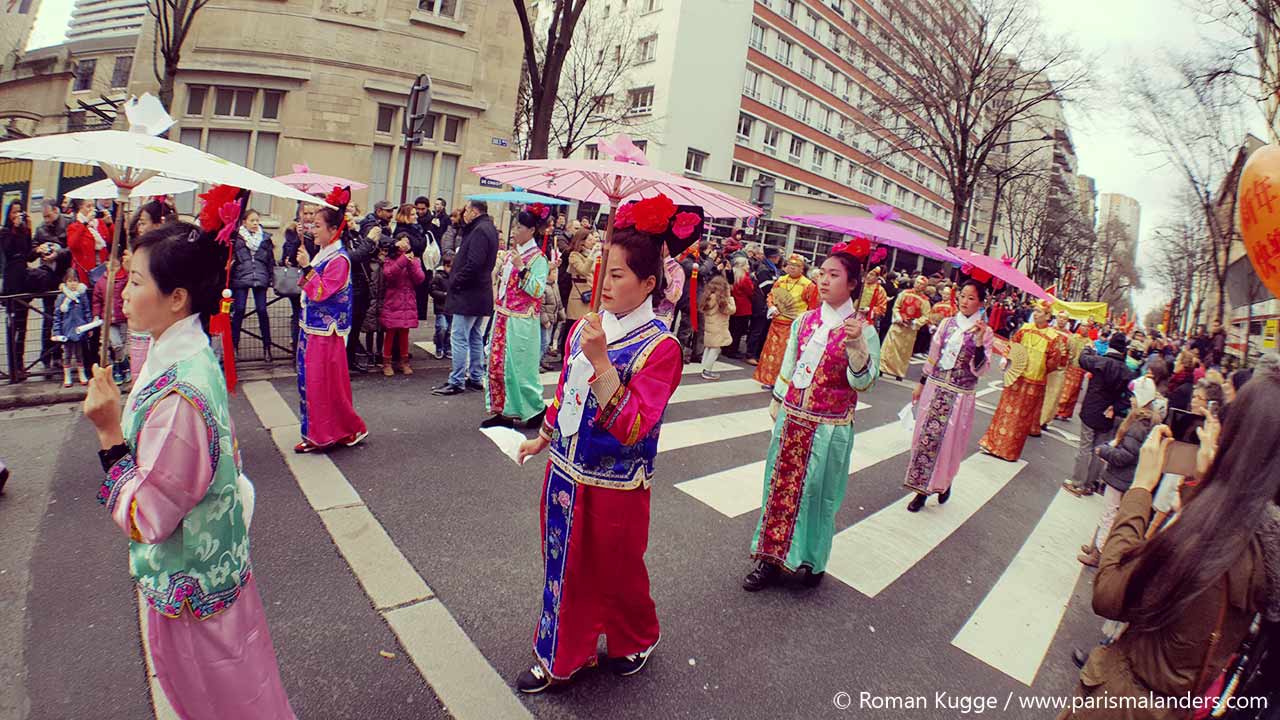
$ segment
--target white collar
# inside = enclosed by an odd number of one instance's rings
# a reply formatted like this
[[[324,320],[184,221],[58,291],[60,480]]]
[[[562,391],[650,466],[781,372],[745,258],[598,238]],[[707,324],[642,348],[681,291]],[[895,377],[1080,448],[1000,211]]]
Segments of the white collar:
[[[824,301],[820,308],[822,325],[834,325],[842,323],[854,312],[852,297],[837,308]]]
[[[537,244],[536,237],[524,243],[517,248],[517,253],[523,256],[526,253],[536,248]]]
[[[962,332],[968,330],[977,324],[980,317],[981,310],[979,309],[969,316],[965,316],[958,313],[954,316],[957,326]]]
[[[148,385],[171,366],[190,358],[209,346],[209,341],[203,330],[198,314],[192,314],[175,322],[153,341],[148,351],[146,359],[135,380],[131,391],[126,409],[131,407],[137,393]]]
[[[655,318],[651,302],[645,302],[624,316],[619,317],[606,310],[601,312],[602,326],[606,336],[606,342],[611,343],[616,341]]]
[[[321,248],[317,253],[315,257],[311,259],[311,265],[314,267],[336,255],[342,250],[342,243],[341,238],[337,238],[328,245]]]

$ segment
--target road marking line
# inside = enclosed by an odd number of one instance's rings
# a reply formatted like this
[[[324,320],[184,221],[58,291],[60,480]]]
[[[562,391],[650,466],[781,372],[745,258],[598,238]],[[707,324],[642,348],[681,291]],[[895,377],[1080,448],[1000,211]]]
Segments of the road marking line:
[[[156,720],[179,720],[178,715],[168,700],[162,688],[154,671],[154,663],[149,644],[148,616],[147,607],[140,593],[135,588],[135,593],[138,609],[139,628],[144,654],[144,664]]]
[[[728,517],[735,517],[761,508],[766,461],[760,461],[678,483],[674,486]],[[909,449],[912,434],[907,432],[896,421],[861,433],[855,432],[850,468],[851,475]]]
[[[283,399],[268,381],[244,383],[242,390],[261,420],[280,423],[271,429],[272,438],[312,507],[316,510],[339,551],[370,600],[401,643],[423,677],[453,716],[462,720],[498,718],[533,719],[530,713],[457,623],[406,558],[332,460],[323,454],[297,455],[292,448],[299,439],[300,425],[295,416],[290,424],[283,423],[280,410]]]
[[[430,354],[434,357],[435,345],[433,341],[418,341],[413,344],[417,347]]]
[[[962,462],[955,481],[955,489],[947,506],[930,505],[920,513],[909,513],[904,506],[915,493],[908,493],[873,515],[835,535],[827,573],[869,597],[875,597],[936,548],[1002,489],[1027,463],[1023,461],[1008,463],[980,453],[972,455]]]
[[[1005,571],[952,641],[953,645],[1030,687],[1055,635],[1083,567],[1076,559],[1079,541],[1096,523],[1102,508],[1097,501],[1087,501],[1060,490]]]

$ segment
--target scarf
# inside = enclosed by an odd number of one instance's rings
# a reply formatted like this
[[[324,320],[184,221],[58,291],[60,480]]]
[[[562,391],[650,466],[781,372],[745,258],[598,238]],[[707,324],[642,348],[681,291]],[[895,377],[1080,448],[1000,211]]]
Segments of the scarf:
[[[955,329],[948,338],[942,350],[938,365],[941,370],[950,370],[954,368],[960,351],[963,346],[964,336],[977,324],[981,311],[976,311],[971,316],[955,315],[954,320]]]
[[[153,339],[146,359],[136,377],[125,407],[126,411],[131,408],[139,392],[145,388],[171,366],[188,359],[209,346],[209,341],[202,328],[198,314],[192,314],[175,322],[158,337]]]
[[[1258,532],[1263,549],[1264,565],[1267,579],[1266,600],[1262,612],[1267,620],[1271,622],[1280,621],[1280,507],[1273,503],[1268,503],[1263,521]]]
[[[593,365],[580,348],[570,359],[568,372],[564,387],[561,406],[557,418],[557,423],[562,435],[567,438],[577,434],[590,387],[590,380],[594,373]],[[623,317],[618,317],[608,311],[601,311],[602,324],[607,343],[613,343],[653,320],[655,316],[650,302],[645,302]]]
[[[245,242],[252,253],[256,253],[264,239],[264,235],[260,226],[256,233],[249,232],[245,226],[241,225],[238,231],[240,236]]]
[[[811,383],[815,372],[825,352],[830,332],[842,324],[855,312],[851,298],[837,308],[825,302],[820,307],[821,323],[807,341],[802,351],[791,380],[791,386],[801,389],[807,388]]]
[[[59,287],[65,297],[60,308],[61,312],[67,312],[73,301],[77,301],[84,294],[85,288],[83,285],[79,290],[73,290],[64,283]]]
[[[83,223],[94,239],[94,247],[96,251],[101,251],[107,247],[106,242],[97,228],[97,223],[91,215],[87,220],[79,216],[76,218]]]
[[[514,267],[513,259],[513,254],[522,256],[537,247],[536,239],[531,239],[523,244],[513,251],[508,252],[502,268],[500,282],[497,297],[500,301],[504,298]]]

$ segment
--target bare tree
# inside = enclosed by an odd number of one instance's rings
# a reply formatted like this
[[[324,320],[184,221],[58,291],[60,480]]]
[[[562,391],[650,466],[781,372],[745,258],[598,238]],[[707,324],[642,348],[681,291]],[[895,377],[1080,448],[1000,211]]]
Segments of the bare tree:
[[[1118,217],[1112,216],[1104,226],[1098,239],[1103,252],[1103,266],[1099,276],[1098,286],[1094,290],[1094,294],[1098,301],[1107,303],[1115,311],[1125,312],[1130,309],[1129,291],[1142,287],[1141,279],[1135,264],[1135,255],[1134,250],[1137,239]]]
[[[153,72],[159,84],[158,96],[162,104],[167,110],[171,108],[183,45],[198,13],[208,4],[209,0],[148,0],[148,11],[155,22],[155,44],[153,50]]]
[[[550,9],[545,38],[536,38],[532,20],[525,0],[512,0],[519,19],[524,42],[525,68],[529,79],[528,86],[529,93],[527,106],[530,118],[527,136],[527,158],[547,158],[552,124],[561,80],[561,73],[570,50],[573,37],[587,0],[545,0],[542,6]]]
[[[872,93],[872,118],[881,125],[893,152],[918,151],[931,159],[941,169],[954,206],[948,237],[949,246],[961,245],[975,191],[993,152],[1021,140],[1008,138],[1014,122],[1031,120],[1048,103],[1061,102],[1082,86],[1086,79],[1085,71],[1067,44],[1045,42],[1032,1],[1026,0],[975,0],[971,3],[917,3],[911,12],[890,11],[890,20],[895,29],[881,37],[872,75],[886,91]]]
[[[1203,216],[1209,253],[1207,258],[1218,297],[1214,313],[1215,320],[1223,320],[1228,254],[1235,235],[1236,197],[1232,176],[1239,171],[1239,143],[1246,137],[1233,89],[1224,84],[1203,84],[1187,74],[1187,68],[1171,68],[1159,76],[1141,69],[1135,69],[1129,81],[1130,115],[1137,131],[1152,142],[1168,163],[1181,177],[1189,199]]]
[[[1202,303],[1204,294],[1212,282],[1212,273],[1208,257],[1210,250],[1204,239],[1206,233],[1204,218],[1194,203],[1193,197],[1182,205],[1183,212],[1167,225],[1156,229],[1153,235],[1155,245],[1148,263],[1144,266],[1143,275],[1168,291],[1171,305],[1171,321],[1167,330],[1182,326],[1184,319],[1199,317],[1192,313],[1192,302]]]
[[[1249,100],[1261,107],[1267,127],[1275,132],[1280,104],[1275,101],[1280,91],[1280,53],[1276,47],[1280,37],[1280,0],[1197,0],[1186,4],[1199,18],[1209,31],[1201,44],[1201,54],[1183,61],[1187,75],[1202,84],[1230,84],[1243,99]]]
[[[581,39],[572,46],[564,66],[551,123],[551,138],[562,157],[568,157],[591,140],[604,136],[610,136],[624,130],[641,131],[652,127],[651,114],[634,112],[625,93],[627,80],[631,70],[646,58],[641,55],[645,50],[639,42],[641,31],[634,18],[621,13],[608,18],[597,12],[588,12],[581,18],[578,35]]]

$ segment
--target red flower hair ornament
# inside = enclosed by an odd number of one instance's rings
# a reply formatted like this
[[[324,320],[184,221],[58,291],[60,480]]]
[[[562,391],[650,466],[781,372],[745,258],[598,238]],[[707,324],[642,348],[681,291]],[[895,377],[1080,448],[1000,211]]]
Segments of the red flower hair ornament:
[[[620,207],[615,215],[614,224],[614,228],[625,228],[634,227],[636,220],[634,213],[634,204],[627,204]]]
[[[217,230],[224,225],[222,208],[227,205],[235,206],[238,220],[238,206],[236,202],[240,189],[233,186],[220,184],[213,187],[205,193],[198,195],[203,204],[198,217],[198,224],[204,232],[211,232]]]
[[[688,239],[694,232],[702,219],[695,213],[689,212],[680,212],[675,216],[675,220],[672,226],[672,233],[678,238],[682,240]]]
[[[847,254],[859,260],[866,259],[871,250],[870,242],[865,236],[856,236],[848,242],[837,243],[832,248],[832,254],[837,254],[842,253]]]
[[[550,208],[542,203],[534,203],[527,209],[533,214],[543,220],[547,220],[550,214]]]
[[[664,195],[660,194],[656,196],[634,203],[632,210],[635,218],[635,226],[637,230],[654,235],[664,234],[668,229],[672,218],[676,213],[676,207],[673,201]]]

